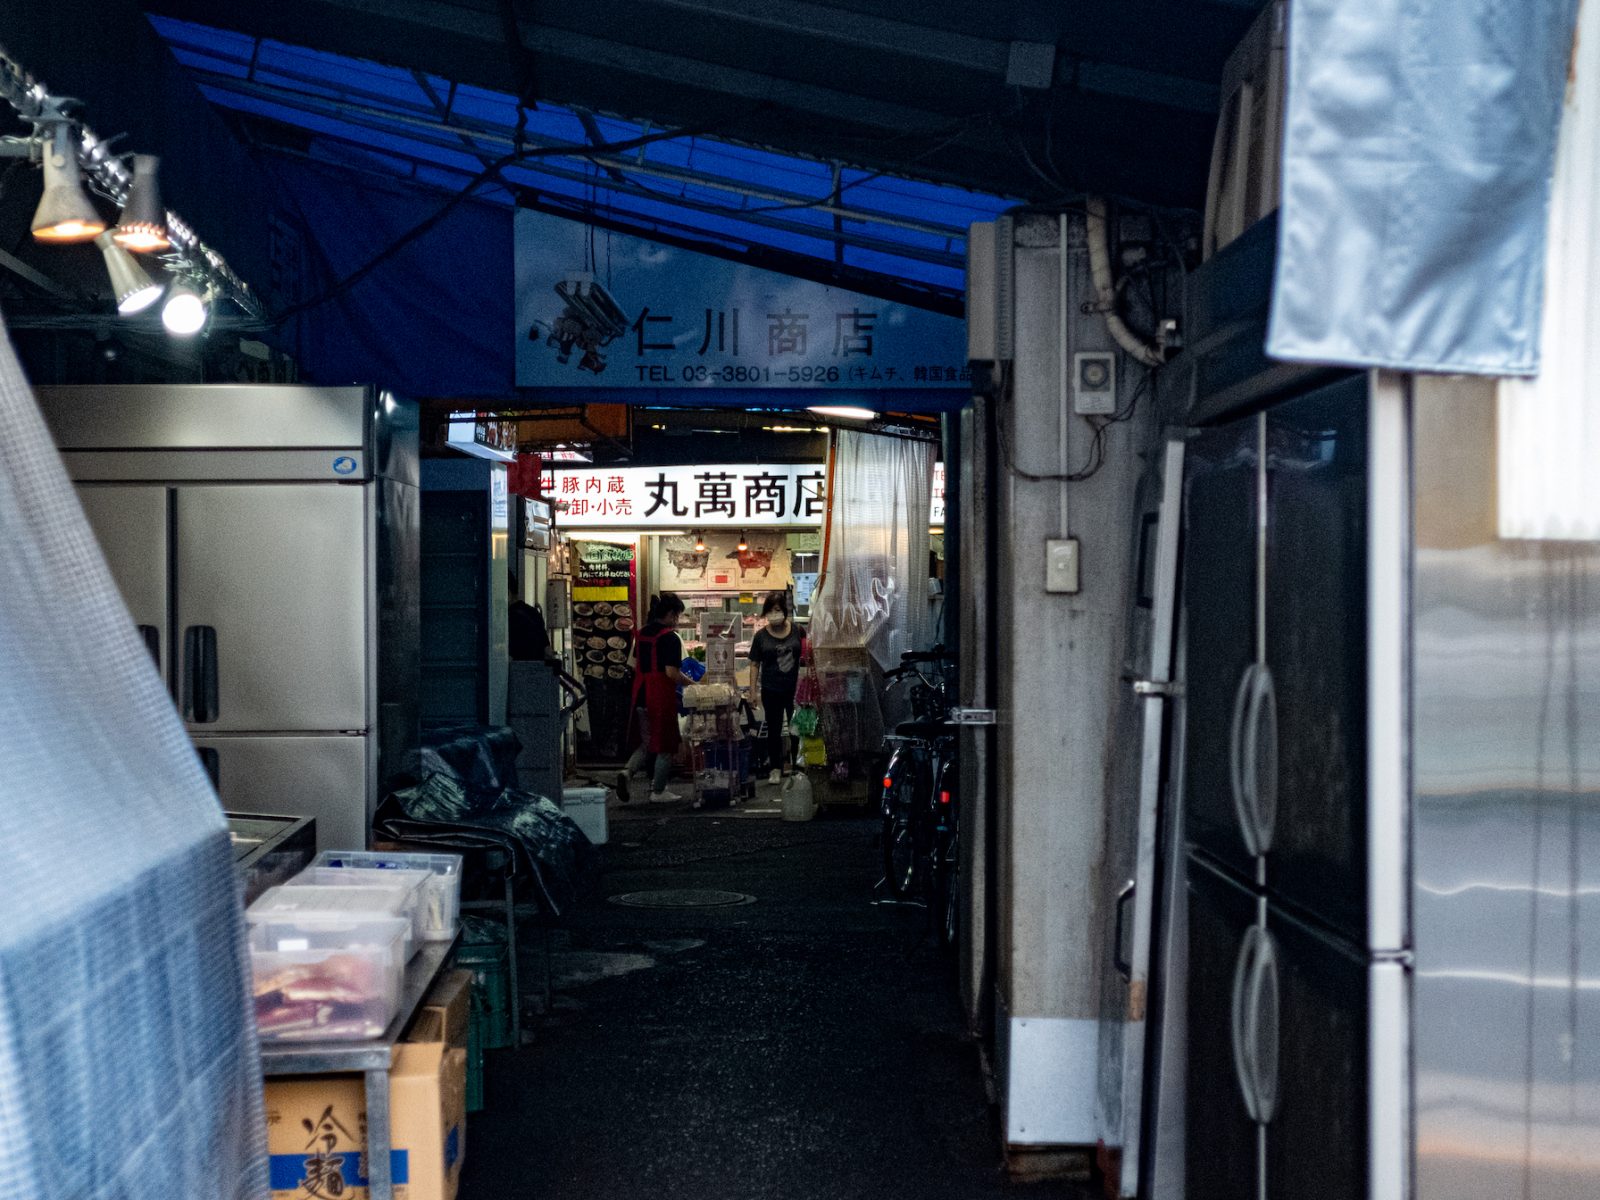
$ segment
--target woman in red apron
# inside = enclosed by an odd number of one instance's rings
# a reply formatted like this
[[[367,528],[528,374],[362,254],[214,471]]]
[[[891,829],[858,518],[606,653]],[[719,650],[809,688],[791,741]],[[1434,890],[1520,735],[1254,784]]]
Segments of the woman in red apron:
[[[666,789],[669,773],[681,740],[678,716],[678,685],[684,681],[679,668],[683,658],[682,642],[675,630],[685,607],[681,599],[669,591],[651,598],[646,625],[637,632],[633,652],[635,675],[632,701],[633,719],[630,723],[630,744],[636,747],[624,771],[618,773],[616,784],[619,801],[626,804],[630,798],[630,777],[645,770],[654,758],[650,801],[671,802],[681,798]]]

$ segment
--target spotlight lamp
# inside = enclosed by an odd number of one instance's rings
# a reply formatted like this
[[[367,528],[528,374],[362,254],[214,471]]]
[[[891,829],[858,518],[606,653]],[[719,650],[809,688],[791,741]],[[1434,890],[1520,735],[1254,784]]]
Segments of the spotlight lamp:
[[[696,531],[694,538],[694,551],[699,552],[704,552],[707,548],[702,532]]]
[[[738,552],[743,552],[748,551],[749,547],[748,541],[745,532],[741,530],[736,548]]]
[[[191,336],[199,332],[207,322],[213,296],[209,287],[202,292],[195,284],[186,279],[179,279],[172,284],[162,311],[162,322],[170,333],[180,336]]]
[[[111,232],[103,232],[95,238],[95,243],[102,253],[119,313],[130,315],[146,310],[161,297],[163,288],[149,277],[128,251],[118,244]]]
[[[107,228],[85,189],[77,154],[77,142],[72,121],[60,117],[40,122],[44,145],[43,169],[44,189],[31,224],[32,235],[38,240],[53,243],[78,243],[92,241]]]
[[[139,154],[133,156],[133,176],[121,216],[114,232],[116,242],[126,250],[143,253],[167,250],[171,245],[164,208],[161,201],[157,176],[159,157],[152,155]]]
[[[32,128],[26,136],[0,135],[0,159],[25,158],[42,166],[44,188],[29,226],[33,237],[43,244],[97,243],[105,262],[119,311],[126,314],[154,308],[164,289],[128,253],[162,253],[165,268],[177,281],[162,309],[164,325],[175,334],[190,335],[204,329],[217,305],[226,300],[251,320],[263,320],[266,313],[249,286],[197,232],[164,206],[157,181],[159,158],[149,155],[119,155],[110,149],[116,139],[102,139],[74,113],[81,102],[52,92],[0,46],[0,106]],[[110,224],[97,207],[101,200],[121,209],[121,215],[106,241],[99,241]]]

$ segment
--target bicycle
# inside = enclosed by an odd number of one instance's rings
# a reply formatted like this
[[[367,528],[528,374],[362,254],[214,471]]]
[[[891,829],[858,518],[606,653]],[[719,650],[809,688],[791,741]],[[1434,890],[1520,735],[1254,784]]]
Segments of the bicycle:
[[[890,689],[909,683],[914,687],[911,698],[914,719],[899,724],[885,740],[894,746],[882,780],[882,841],[885,881],[890,893],[898,899],[920,898],[937,924],[940,942],[950,946],[956,939],[959,921],[959,825],[956,798],[956,727],[948,721],[950,710],[948,667],[951,659],[941,646],[931,651],[903,653],[900,667],[886,673]]]

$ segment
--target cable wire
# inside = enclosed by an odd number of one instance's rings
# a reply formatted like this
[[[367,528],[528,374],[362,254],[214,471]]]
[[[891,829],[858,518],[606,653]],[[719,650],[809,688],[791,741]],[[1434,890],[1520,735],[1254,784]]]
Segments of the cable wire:
[[[1038,473],[1027,470],[1016,463],[1007,438],[1004,420],[996,423],[997,439],[1002,458],[1008,473],[1031,482],[1081,482],[1093,477],[1105,464],[1109,432],[1112,427],[1130,420],[1135,413],[1140,397],[1148,388],[1155,373],[1153,369],[1146,371],[1132,391],[1126,404],[1109,416],[1093,416],[1083,418],[1093,429],[1090,447],[1083,466],[1071,472]],[[1013,379],[1006,369],[1002,374],[1000,393],[1005,400],[1013,399]]]
[[[337,281],[317,296],[284,309],[272,318],[272,324],[279,324],[341,296],[412,243],[433,229],[485,184],[494,181],[510,187],[500,175],[504,169],[526,159],[549,157],[591,157],[628,151],[660,141],[706,133],[709,129],[675,128],[616,142],[589,146],[533,147],[509,153],[489,163],[433,213],[394,241],[354,271]]]

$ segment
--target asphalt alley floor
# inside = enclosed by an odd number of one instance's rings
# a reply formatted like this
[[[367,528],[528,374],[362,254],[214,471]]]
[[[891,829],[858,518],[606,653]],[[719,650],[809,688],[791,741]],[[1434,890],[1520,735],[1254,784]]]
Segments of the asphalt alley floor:
[[[953,958],[933,946],[922,910],[871,904],[880,861],[870,818],[826,814],[809,823],[783,823],[765,785],[756,804],[731,810],[692,813],[685,805],[612,804],[600,893],[571,914],[554,936],[552,1010],[534,1020],[530,1045],[487,1054],[485,1110],[469,1116],[461,1200],[965,1200],[1016,1195],[1042,1200],[1088,1195],[1066,1184],[1012,1184],[1003,1173],[976,1045],[963,1033]],[[679,888],[731,890],[755,897],[754,903],[722,908],[662,909],[623,907],[607,899],[624,893]],[[542,965],[532,937],[522,979],[535,994]]]

